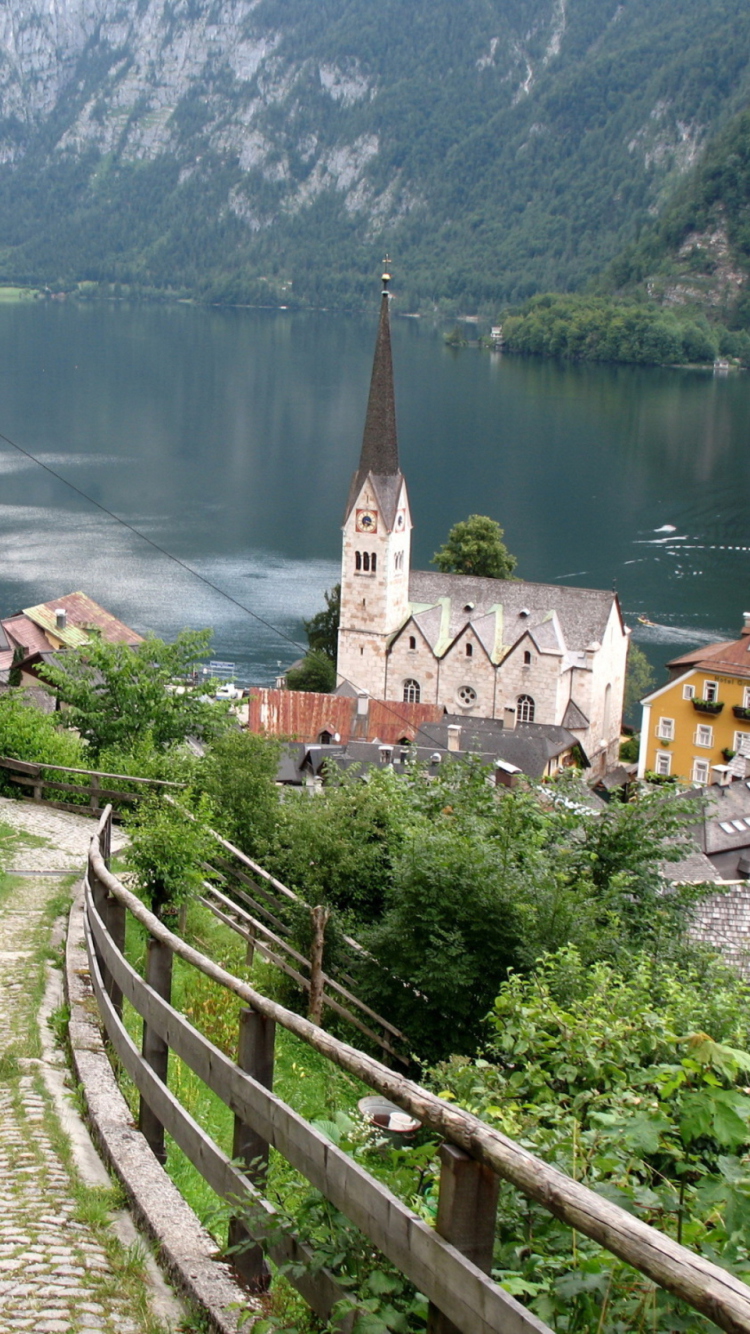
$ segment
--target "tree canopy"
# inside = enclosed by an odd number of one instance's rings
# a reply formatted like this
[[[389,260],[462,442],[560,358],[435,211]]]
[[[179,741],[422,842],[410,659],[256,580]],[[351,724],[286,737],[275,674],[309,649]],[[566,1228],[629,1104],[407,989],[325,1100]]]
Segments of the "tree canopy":
[[[455,524],[449,533],[446,542],[433,556],[432,561],[441,572],[502,579],[510,579],[517,564],[517,559],[508,550],[503,540],[504,531],[496,521],[486,516],[471,515],[468,519]]]
[[[227,718],[224,706],[205,700],[204,687],[189,683],[196,662],[207,656],[212,632],[183,630],[171,645],[158,638],[148,638],[136,647],[94,639],[81,649],[68,651],[57,660],[40,668],[40,674],[54,686],[61,701],[67,706],[67,721],[79,731],[95,756],[106,747],[131,748],[149,738],[158,750],[191,736],[208,738],[223,730]]]
[[[339,582],[331,589],[324,593],[326,607],[308,620],[302,621],[308,640],[309,649],[322,652],[335,664],[337,659],[338,635],[341,607],[341,586]]]

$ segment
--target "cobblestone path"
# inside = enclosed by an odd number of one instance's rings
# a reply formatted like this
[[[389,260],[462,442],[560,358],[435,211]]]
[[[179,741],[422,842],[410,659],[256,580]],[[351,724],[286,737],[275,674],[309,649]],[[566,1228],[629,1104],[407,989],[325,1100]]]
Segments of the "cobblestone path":
[[[80,817],[0,799],[0,825],[10,825],[27,840],[26,844],[0,839],[0,867],[25,873],[0,900],[0,1331],[31,1330],[36,1334],[153,1334],[176,1327],[155,1319],[150,1308],[142,1246],[124,1244],[118,1233],[116,1193],[109,1184],[90,1185],[79,1177],[70,1141],[59,1122],[50,1088],[49,1066],[57,1066],[58,1082],[65,1059],[47,1039],[41,1046],[37,1017],[44,988],[46,951],[63,881],[50,872],[74,869],[80,876],[94,823]],[[28,836],[48,839],[48,846],[28,846]]]

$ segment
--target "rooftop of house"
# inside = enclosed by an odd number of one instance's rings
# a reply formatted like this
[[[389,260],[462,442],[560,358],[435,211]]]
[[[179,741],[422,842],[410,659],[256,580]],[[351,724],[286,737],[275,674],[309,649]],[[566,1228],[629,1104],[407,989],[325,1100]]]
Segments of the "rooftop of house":
[[[443,717],[443,707],[438,705],[377,700],[351,693],[329,694],[258,687],[250,692],[248,726],[250,731],[298,739],[308,743],[316,742],[324,733],[345,745],[351,739],[372,740],[377,738],[382,742],[397,742],[405,737],[412,741],[426,722],[436,722]]]
[[[435,571],[411,571],[409,593],[414,620],[435,653],[440,656],[466,626],[470,625],[494,662],[499,662],[526,632],[531,636],[539,652],[560,655],[575,654],[583,667],[586,650],[600,647],[614,605],[619,609],[616,593],[609,591],[442,573]]]
[[[133,646],[144,641],[142,637],[80,590],[23,610],[23,615],[41,629],[46,636],[52,636],[66,647],[79,647],[88,642],[93,632],[110,643],[125,643]],[[43,647],[50,648],[49,638]]]
[[[721,641],[699,646],[669,661],[667,666],[672,674],[681,674],[691,668],[699,670],[703,669],[714,672],[735,676],[750,677],[750,613],[746,613],[743,631],[739,639],[728,641]]]

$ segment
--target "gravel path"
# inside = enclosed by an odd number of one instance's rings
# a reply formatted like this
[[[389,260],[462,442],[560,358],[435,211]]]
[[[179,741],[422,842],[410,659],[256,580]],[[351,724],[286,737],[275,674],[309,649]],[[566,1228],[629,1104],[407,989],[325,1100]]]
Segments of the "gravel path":
[[[77,1171],[75,1149],[57,1115],[50,1074],[62,1085],[63,1056],[43,1032],[41,1043],[37,1019],[45,987],[45,960],[63,879],[50,873],[71,870],[80,876],[94,825],[92,819],[0,799],[0,825],[9,825],[23,837],[49,840],[46,847],[0,841],[0,859],[5,869],[21,871],[8,894],[0,897],[0,1332],[31,1329],[37,1334],[150,1334],[175,1327],[153,1318],[148,1295],[148,1269],[141,1244],[123,1245],[122,1215],[116,1212],[115,1194],[99,1166],[98,1185],[86,1184]]]

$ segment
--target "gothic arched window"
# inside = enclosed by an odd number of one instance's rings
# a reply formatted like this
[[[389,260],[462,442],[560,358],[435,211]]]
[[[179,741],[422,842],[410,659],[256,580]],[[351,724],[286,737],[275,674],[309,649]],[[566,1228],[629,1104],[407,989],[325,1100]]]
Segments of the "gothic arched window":
[[[370,558],[369,553],[365,552],[362,558],[362,567],[365,572],[369,571],[370,567]]]
[[[519,723],[530,723],[534,721],[535,711],[535,703],[532,697],[525,693],[517,698],[516,721]]]
[[[523,660],[525,666],[530,666],[532,661],[532,656],[530,650],[524,651]]]
[[[403,701],[409,703],[415,703],[420,702],[421,690],[419,682],[411,678],[404,681],[403,692]]]
[[[413,635],[409,637],[409,650],[416,650],[416,637]]]
[[[473,645],[468,641],[465,646],[466,657],[473,657]]]
[[[360,571],[362,567],[362,562],[361,553],[357,550],[355,553],[355,570]]]
[[[370,566],[372,572],[376,572],[377,564],[377,554],[372,552],[371,559],[371,568]]]

